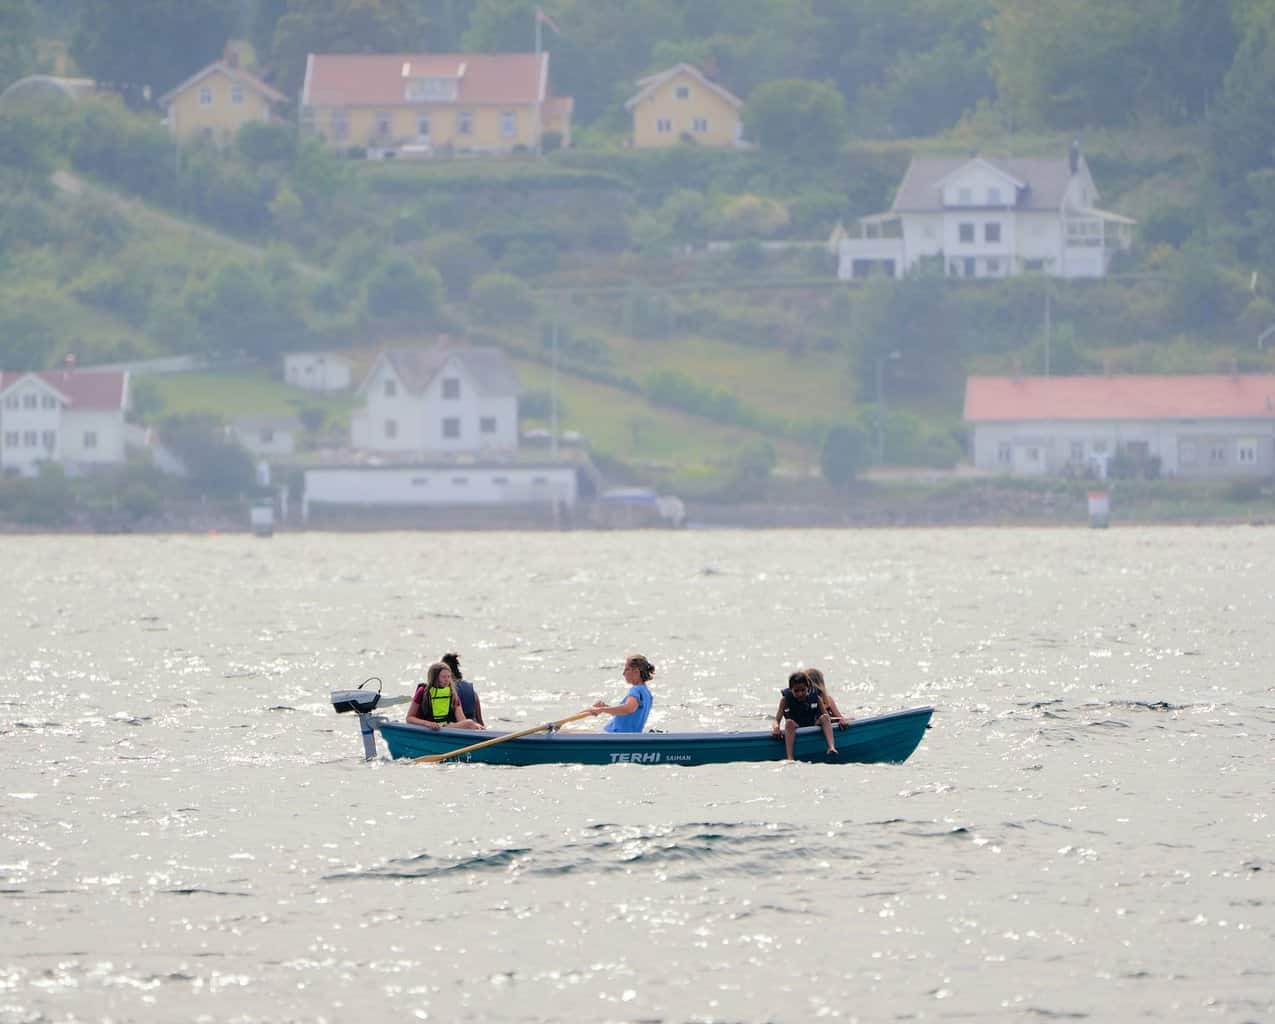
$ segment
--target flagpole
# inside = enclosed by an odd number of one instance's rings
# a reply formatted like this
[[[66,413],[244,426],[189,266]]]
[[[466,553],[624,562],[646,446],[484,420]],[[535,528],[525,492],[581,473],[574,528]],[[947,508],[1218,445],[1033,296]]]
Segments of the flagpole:
[[[542,18],[540,9],[536,7],[534,15],[535,31],[535,52],[536,56],[535,67],[537,79],[536,89],[535,152],[538,158],[542,153],[543,118],[542,111],[542,63],[541,59],[542,49]]]

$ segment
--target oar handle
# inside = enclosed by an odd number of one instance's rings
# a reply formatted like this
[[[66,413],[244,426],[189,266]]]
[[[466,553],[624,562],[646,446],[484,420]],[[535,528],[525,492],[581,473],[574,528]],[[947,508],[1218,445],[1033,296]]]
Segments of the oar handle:
[[[587,709],[578,713],[556,721],[542,724],[522,730],[510,733],[444,753],[418,756],[412,760],[416,763],[436,763],[494,745],[541,732],[554,730],[567,723],[593,715],[593,709]]]

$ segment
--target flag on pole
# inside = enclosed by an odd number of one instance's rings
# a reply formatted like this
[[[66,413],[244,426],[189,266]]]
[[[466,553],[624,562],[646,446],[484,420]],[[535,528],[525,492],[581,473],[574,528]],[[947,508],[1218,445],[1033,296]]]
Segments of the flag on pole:
[[[540,8],[536,7],[536,18],[537,24],[542,24],[547,25],[556,35],[562,36],[561,30],[553,19]]]

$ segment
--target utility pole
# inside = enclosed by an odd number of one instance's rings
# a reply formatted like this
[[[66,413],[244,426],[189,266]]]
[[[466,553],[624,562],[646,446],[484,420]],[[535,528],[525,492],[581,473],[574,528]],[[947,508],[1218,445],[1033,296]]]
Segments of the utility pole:
[[[901,358],[901,352],[893,350],[887,353],[881,353],[876,358],[876,411],[875,415],[876,451],[876,464],[880,466],[884,465],[884,367],[887,360],[897,360]]]

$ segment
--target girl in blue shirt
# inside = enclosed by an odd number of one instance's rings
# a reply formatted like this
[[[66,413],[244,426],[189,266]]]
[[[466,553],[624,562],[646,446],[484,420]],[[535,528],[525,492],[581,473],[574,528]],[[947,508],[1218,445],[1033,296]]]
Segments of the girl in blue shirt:
[[[626,660],[623,675],[630,688],[623,699],[618,705],[608,705],[600,699],[589,709],[592,715],[607,714],[614,716],[604,729],[611,732],[639,733],[643,731],[653,702],[648,683],[655,673],[655,667],[643,655],[631,655]]]

